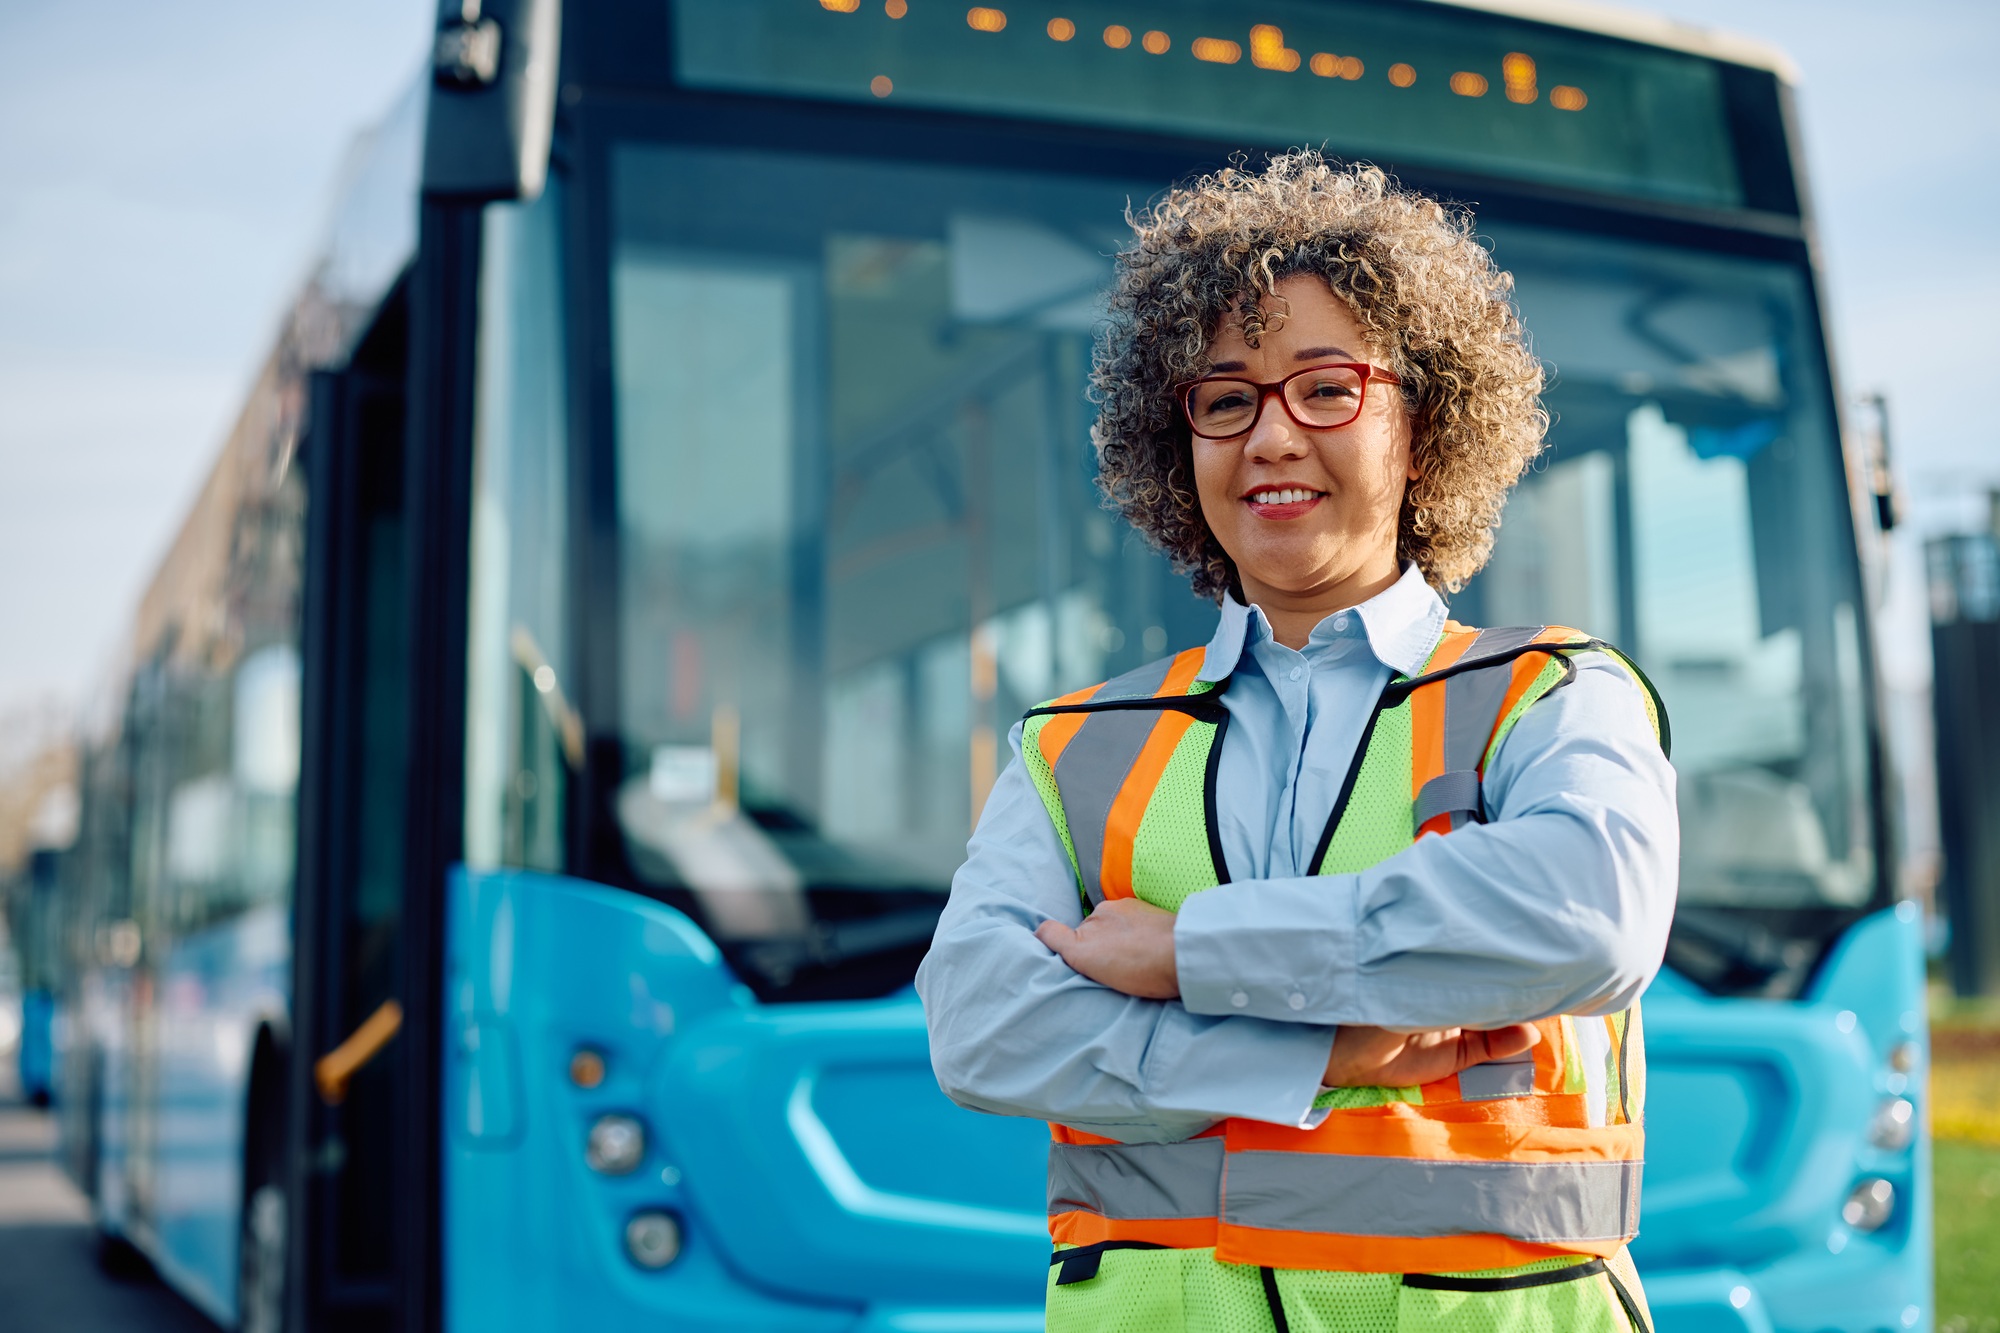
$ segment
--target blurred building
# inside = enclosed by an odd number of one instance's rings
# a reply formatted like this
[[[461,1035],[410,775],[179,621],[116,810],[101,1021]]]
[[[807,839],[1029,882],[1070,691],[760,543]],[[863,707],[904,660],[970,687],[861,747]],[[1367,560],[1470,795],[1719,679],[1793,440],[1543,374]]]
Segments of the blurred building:
[[[1925,546],[1932,625],[1939,814],[1944,856],[1941,903],[1952,928],[1949,958],[1952,983],[1960,995],[2000,994],[2000,490],[1990,494],[1988,530],[1933,538]]]

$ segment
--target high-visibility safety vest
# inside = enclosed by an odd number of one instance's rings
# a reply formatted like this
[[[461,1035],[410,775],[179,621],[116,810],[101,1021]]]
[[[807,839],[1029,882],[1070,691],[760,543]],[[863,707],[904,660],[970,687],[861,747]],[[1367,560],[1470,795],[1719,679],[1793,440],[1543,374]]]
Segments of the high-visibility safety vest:
[[[1047,1206],[1056,1243],[1093,1248],[1088,1258],[1120,1246],[1214,1247],[1217,1260],[1276,1268],[1411,1273],[1501,1268],[1564,1255],[1614,1256],[1636,1232],[1643,1156],[1644,1060],[1638,1006],[1608,1017],[1551,1017],[1537,1023],[1542,1040],[1528,1052],[1418,1087],[1336,1088],[1319,1096],[1326,1117],[1313,1129],[1232,1118],[1185,1142],[1129,1145],[1053,1124]],[[1197,648],[1030,710],[1023,726],[1022,753],[1068,853],[1087,904],[1131,896],[1173,911],[1193,893],[1229,882],[1215,816],[1217,765],[1228,720],[1219,683],[1196,680],[1205,652]],[[1392,679],[1377,702],[1313,859],[1312,874],[1360,872],[1415,842],[1484,820],[1481,783],[1484,768],[1521,713],[1573,675],[1572,653],[1608,651],[1638,680],[1664,749],[1668,742],[1664,710],[1642,672],[1606,644],[1563,626],[1475,630],[1450,621],[1419,676]]]

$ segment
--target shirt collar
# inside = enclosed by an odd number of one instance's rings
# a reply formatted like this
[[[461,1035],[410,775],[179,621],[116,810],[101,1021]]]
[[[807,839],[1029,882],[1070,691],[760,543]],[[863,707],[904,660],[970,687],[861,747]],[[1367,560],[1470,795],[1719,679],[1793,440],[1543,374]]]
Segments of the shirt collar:
[[[1381,662],[1404,676],[1417,676],[1437,643],[1448,615],[1446,607],[1414,563],[1408,563],[1396,583],[1345,613],[1359,617],[1372,653]],[[1232,593],[1222,599],[1219,623],[1208,645],[1198,679],[1211,682],[1223,680],[1234,672],[1247,650],[1271,634],[1269,622],[1261,608],[1245,604]],[[1306,651],[1332,642],[1331,615],[1316,626]]]

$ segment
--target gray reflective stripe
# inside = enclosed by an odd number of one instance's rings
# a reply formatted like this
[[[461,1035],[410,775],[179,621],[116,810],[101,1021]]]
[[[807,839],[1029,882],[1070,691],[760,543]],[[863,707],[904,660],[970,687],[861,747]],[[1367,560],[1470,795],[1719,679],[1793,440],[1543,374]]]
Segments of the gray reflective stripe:
[[[1445,680],[1444,766],[1446,770],[1479,768],[1512,679],[1512,662],[1470,670]]]
[[[1535,1244],[1619,1239],[1637,1233],[1642,1161],[1538,1162],[1444,1161],[1299,1152],[1238,1152],[1230,1155],[1223,1199],[1224,1223],[1265,1229],[1408,1238],[1492,1233]]]
[[[1476,820],[1481,814],[1480,778],[1476,770],[1460,769],[1438,774],[1426,782],[1418,794],[1414,805],[1412,833],[1437,815],[1448,812],[1463,812]],[[1465,821],[1454,821],[1455,828]]]
[[[1466,665],[1505,653],[1534,641],[1536,637],[1548,630],[1546,626],[1514,626],[1491,628],[1480,631],[1472,646],[1455,661],[1453,665]]]
[[[1104,839],[1109,810],[1151,732],[1166,714],[1154,709],[1108,711],[1090,714],[1063,750],[1053,772],[1086,896],[1093,905],[1103,902],[1100,880]]]
[[[1459,1072],[1460,1096],[1466,1101],[1482,1101],[1526,1096],[1532,1094],[1535,1068],[1532,1053],[1525,1053],[1520,1057],[1502,1061],[1492,1061],[1472,1066]]]
[[[1218,1213],[1225,1145],[1219,1137],[1178,1142],[1126,1145],[1097,1145],[1051,1144],[1048,1175],[1048,1210],[1050,1214],[1082,1210],[1115,1220],[1211,1218]]]
[[[1164,682],[1178,656],[1170,656],[1141,666],[1107,682],[1094,694],[1089,702],[1100,703],[1116,700],[1154,697]]]

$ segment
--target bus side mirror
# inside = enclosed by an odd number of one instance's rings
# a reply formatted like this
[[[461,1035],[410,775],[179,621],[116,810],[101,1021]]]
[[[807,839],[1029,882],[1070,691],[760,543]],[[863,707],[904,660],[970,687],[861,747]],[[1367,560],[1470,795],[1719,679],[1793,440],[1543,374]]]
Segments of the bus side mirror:
[[[422,185],[426,195],[468,202],[536,198],[545,182],[551,144],[561,28],[561,0],[443,0],[432,52],[432,79],[426,123]]]

